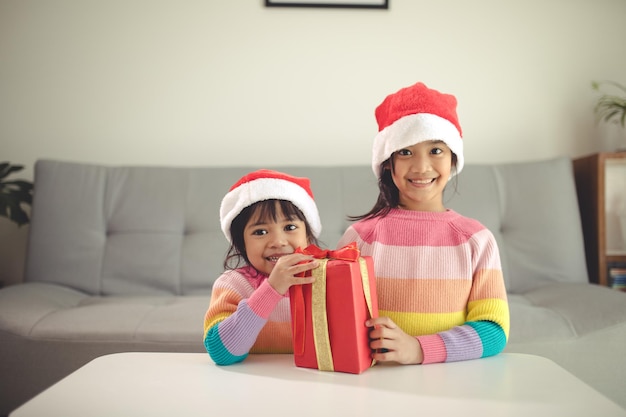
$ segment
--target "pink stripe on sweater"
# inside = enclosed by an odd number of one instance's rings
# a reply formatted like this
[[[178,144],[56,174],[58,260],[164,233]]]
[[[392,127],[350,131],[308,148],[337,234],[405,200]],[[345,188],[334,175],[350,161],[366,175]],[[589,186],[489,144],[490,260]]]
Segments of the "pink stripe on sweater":
[[[251,310],[261,318],[267,319],[272,312],[274,311],[276,306],[283,297],[284,296],[275,291],[273,287],[265,280],[256,291],[253,292],[247,301],[247,303]]]
[[[424,356],[422,364],[437,363],[445,362],[447,357],[447,353],[446,348],[444,342],[441,337],[437,334],[432,334],[434,335],[418,336],[417,338],[422,348]]]
[[[393,215],[385,217],[378,217],[355,223],[353,226],[364,242],[371,244],[375,235],[378,243],[385,245],[406,246],[424,245],[429,246],[456,246],[467,242],[468,238],[475,233],[484,229],[483,225],[476,220],[462,216],[451,210],[444,212],[424,212],[396,209],[392,209]],[[397,230],[403,230],[402,234],[398,236]],[[369,234],[363,231],[372,231]]]

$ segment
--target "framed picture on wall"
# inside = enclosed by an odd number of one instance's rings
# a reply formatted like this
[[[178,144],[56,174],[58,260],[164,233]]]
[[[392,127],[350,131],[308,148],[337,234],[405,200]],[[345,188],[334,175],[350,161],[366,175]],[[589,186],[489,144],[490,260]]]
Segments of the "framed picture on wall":
[[[300,1],[292,0],[265,0],[266,7],[318,7],[351,8],[361,8],[384,9],[388,9],[389,5],[389,0],[298,0]]]

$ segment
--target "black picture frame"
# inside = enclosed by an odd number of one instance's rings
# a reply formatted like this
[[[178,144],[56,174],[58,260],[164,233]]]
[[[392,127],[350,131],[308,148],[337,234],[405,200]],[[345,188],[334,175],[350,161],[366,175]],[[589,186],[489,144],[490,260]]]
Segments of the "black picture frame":
[[[330,8],[354,8],[377,9],[389,9],[389,0],[312,0],[308,1],[306,0],[302,1],[286,0],[265,0],[265,7],[307,7]]]

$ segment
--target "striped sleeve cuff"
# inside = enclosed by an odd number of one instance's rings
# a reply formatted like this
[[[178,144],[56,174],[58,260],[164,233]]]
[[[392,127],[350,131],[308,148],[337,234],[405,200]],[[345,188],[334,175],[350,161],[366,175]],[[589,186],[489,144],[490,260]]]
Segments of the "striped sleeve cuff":
[[[423,354],[423,360],[422,364],[437,363],[446,362],[447,353],[445,345],[442,338],[437,334],[432,335],[418,336],[417,338],[422,348]]]

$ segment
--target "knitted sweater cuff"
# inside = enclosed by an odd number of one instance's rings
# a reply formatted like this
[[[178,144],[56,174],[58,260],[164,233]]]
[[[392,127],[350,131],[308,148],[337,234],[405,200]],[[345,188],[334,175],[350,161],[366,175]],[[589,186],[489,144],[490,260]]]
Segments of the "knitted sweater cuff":
[[[447,355],[446,348],[442,338],[437,334],[432,335],[418,336],[417,338],[422,348],[423,354],[423,360],[422,364],[436,363],[445,362]]]

